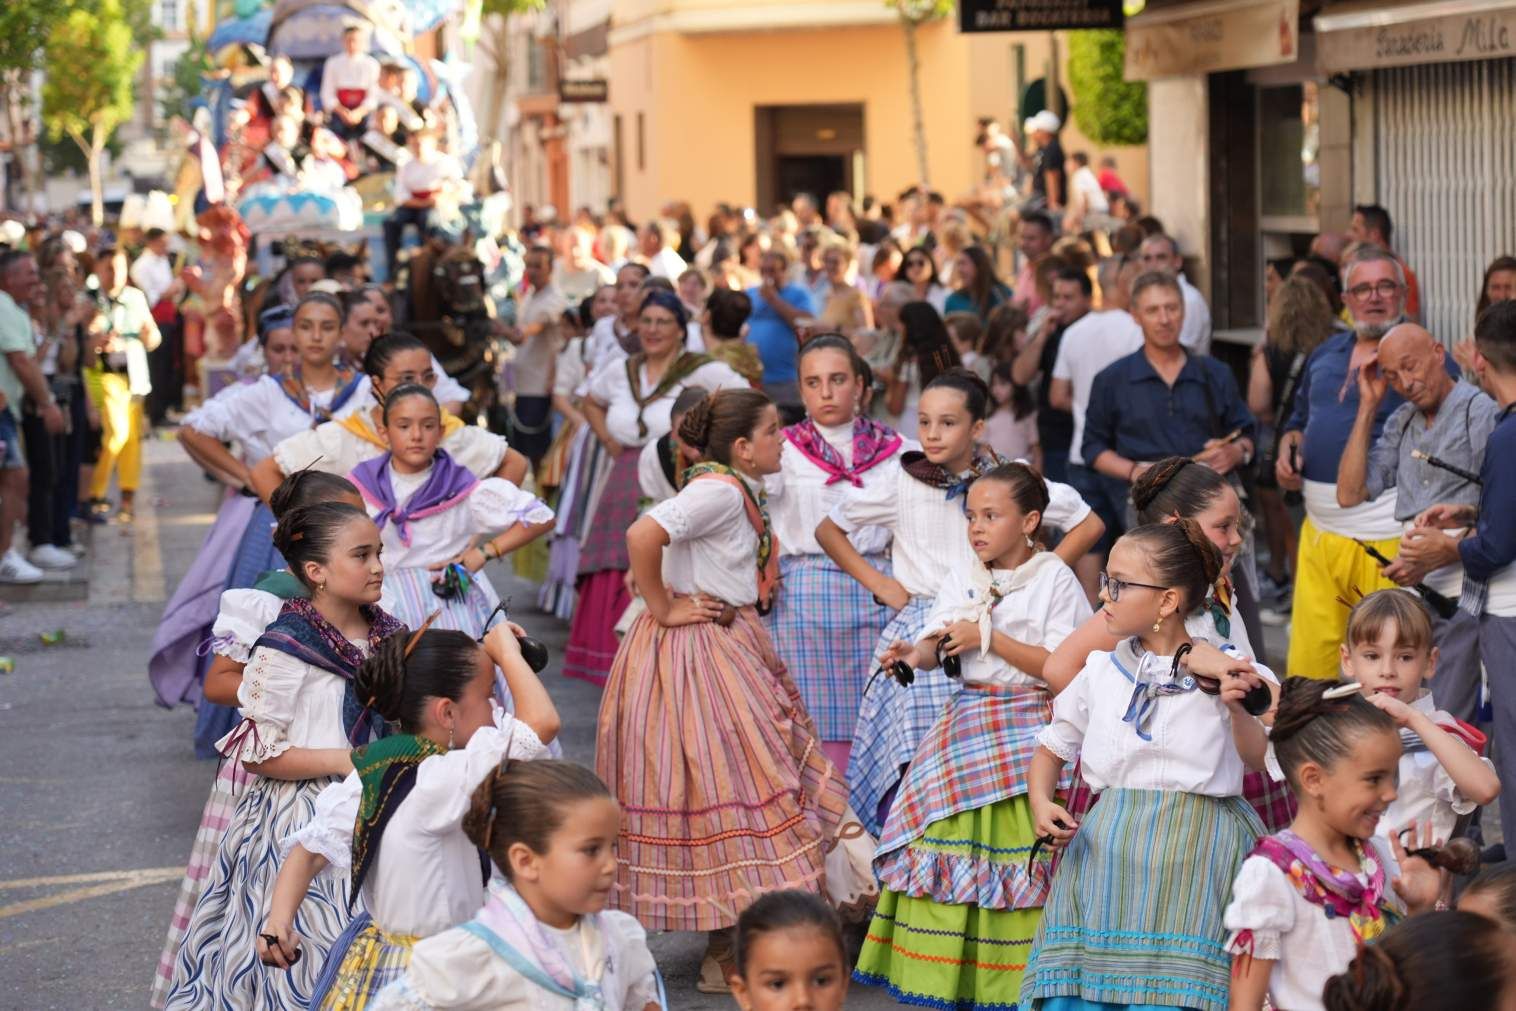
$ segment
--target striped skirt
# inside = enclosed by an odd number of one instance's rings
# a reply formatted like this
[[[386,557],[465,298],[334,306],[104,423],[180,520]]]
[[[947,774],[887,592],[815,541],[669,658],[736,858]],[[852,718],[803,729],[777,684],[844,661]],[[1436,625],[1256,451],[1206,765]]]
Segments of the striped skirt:
[[[1287,829],[1293,821],[1297,811],[1297,801],[1287,782],[1274,780],[1267,772],[1245,771],[1243,782],[1243,797],[1259,817],[1268,835]],[[1066,808],[1075,822],[1081,822],[1098,797],[1083,780],[1077,761],[1073,770],[1073,788]]]
[[[777,651],[794,680],[823,742],[851,742],[857,724],[863,689],[873,669],[870,665],[879,636],[890,620],[891,610],[875,602],[870,592],[824,555],[782,556],[780,591],[765,624]],[[887,575],[891,570],[885,556],[869,556],[866,561]]]
[[[871,835],[880,836],[884,819],[880,806],[898,785],[919,744],[936,721],[959,686],[938,669],[917,672],[912,686],[902,686],[886,673],[875,678],[883,651],[897,639],[914,643],[925,632],[925,622],[934,598],[920,595],[912,600],[886,625],[875,646],[853,736],[847,775],[851,805]]]
[[[789,887],[822,893],[826,854],[846,816],[846,791],[832,764],[825,758],[806,711],[753,608],[745,606],[729,628],[707,622],[666,629],[646,613],[636,620],[617,653],[599,713],[595,768],[622,805],[616,888],[611,901],[651,930],[710,931],[732,927],[741,911],[764,893]]]
[[[386,567],[384,574],[383,596],[379,605],[409,628],[416,629],[435,611],[442,611],[431,627],[462,631],[476,638],[483,633],[485,623],[499,598],[487,576],[482,571],[471,575],[468,593],[445,600],[432,591],[435,573],[424,567],[396,569]]]
[[[367,912],[358,915],[331,948],[311,999],[311,1011],[364,1011],[381,990],[404,975],[419,936],[387,932],[375,924]]]
[[[166,940],[155,974],[150,1003],[153,1008],[162,1008],[172,984],[175,960],[208,876],[220,850],[221,843],[241,793],[245,791],[253,778],[238,761],[222,761],[219,766],[197,830],[186,870],[176,902]]]
[[[1236,873],[1264,830],[1255,813],[1240,797],[1218,798],[1169,791],[1108,789],[1077,832],[1054,879],[1021,991],[1024,1002],[1063,996],[1105,1002],[1227,1011],[1231,961],[1225,949],[1224,911]]]
[[[317,876],[295,916],[294,929],[301,939],[304,956],[290,971],[260,964],[256,951],[257,935],[268,915],[273,884],[282,860],[281,841],[313,819],[316,797],[334,778],[289,781],[255,777],[240,796],[175,960],[172,987],[164,1006],[175,1011],[244,1011],[307,1007],[328,950],[349,922],[347,907],[348,876],[328,870]]]

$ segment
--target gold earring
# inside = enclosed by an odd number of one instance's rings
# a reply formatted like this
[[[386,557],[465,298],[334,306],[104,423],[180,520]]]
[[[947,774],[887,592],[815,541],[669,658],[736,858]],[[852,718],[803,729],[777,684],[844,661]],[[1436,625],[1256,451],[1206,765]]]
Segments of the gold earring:
[[[322,581],[321,583],[318,583],[316,588],[318,592],[325,592],[326,588],[326,582]]]
[[[450,726],[449,731],[449,735],[448,750],[454,750],[454,738],[455,728]]]
[[[1155,621],[1152,627],[1152,631],[1156,633],[1161,630],[1161,617]]]

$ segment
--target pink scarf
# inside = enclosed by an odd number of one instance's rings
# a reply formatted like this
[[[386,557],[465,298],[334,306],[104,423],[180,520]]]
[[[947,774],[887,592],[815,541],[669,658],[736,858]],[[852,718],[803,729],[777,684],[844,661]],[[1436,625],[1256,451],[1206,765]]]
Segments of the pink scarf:
[[[863,483],[860,475],[897,452],[904,441],[896,432],[868,418],[855,417],[853,431],[853,464],[849,468],[834,447],[829,444],[811,419],[808,417],[799,423],[784,429],[784,435],[804,457],[828,475],[826,485],[831,485],[846,480],[856,487],[861,487]]]

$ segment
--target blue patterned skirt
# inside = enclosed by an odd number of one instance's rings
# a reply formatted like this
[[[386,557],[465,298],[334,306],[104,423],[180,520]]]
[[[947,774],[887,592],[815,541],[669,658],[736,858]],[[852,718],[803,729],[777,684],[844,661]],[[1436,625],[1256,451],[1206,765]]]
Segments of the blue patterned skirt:
[[[870,665],[879,636],[890,620],[890,609],[875,602],[871,593],[824,555],[782,556],[780,592],[765,622],[776,651],[796,683],[821,740],[848,742],[853,738],[865,684],[873,669]],[[887,557],[865,556],[870,565],[887,575],[892,571]]]

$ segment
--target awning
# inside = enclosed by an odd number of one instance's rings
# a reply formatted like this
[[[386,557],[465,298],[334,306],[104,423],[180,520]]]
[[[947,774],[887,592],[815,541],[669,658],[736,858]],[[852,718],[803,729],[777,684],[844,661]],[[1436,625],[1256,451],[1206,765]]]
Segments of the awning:
[[[1380,2],[1336,4],[1314,17],[1318,65],[1325,72],[1332,72],[1406,65],[1475,60],[1516,56],[1516,0],[1436,0],[1390,5]]]
[[[1131,81],[1250,68],[1293,62],[1298,56],[1299,0],[1208,0],[1153,9],[1127,21],[1125,31],[1125,77]]]

